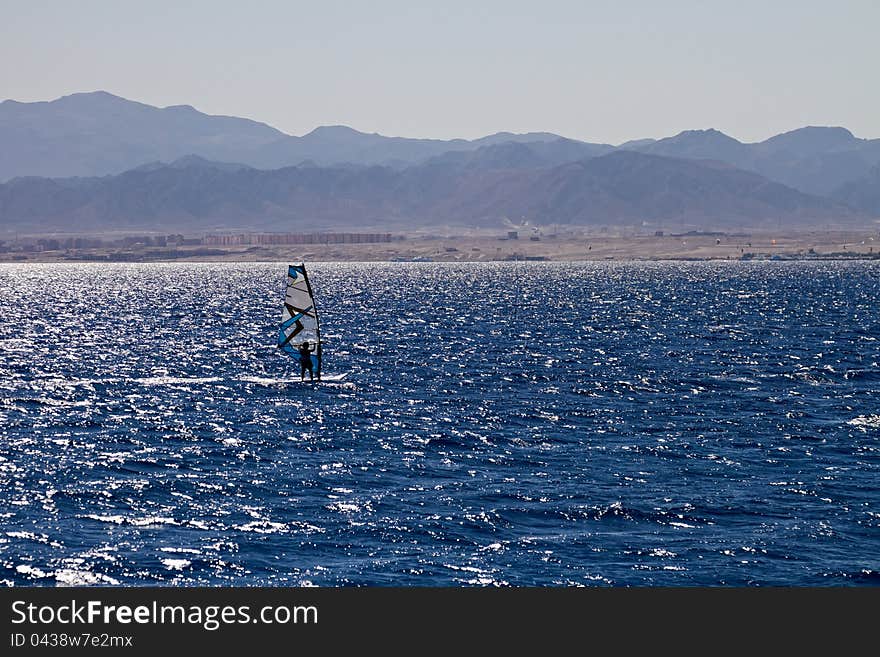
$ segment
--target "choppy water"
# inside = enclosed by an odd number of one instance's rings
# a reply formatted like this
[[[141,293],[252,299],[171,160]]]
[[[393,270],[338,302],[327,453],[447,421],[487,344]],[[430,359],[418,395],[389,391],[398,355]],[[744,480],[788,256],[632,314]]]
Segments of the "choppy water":
[[[274,348],[286,264],[14,265],[0,267],[0,581],[8,585],[106,584],[119,585],[878,585],[880,571],[880,269],[875,263],[760,263],[570,264],[311,264],[326,343],[326,372],[350,372],[343,384],[300,385],[295,366]]]

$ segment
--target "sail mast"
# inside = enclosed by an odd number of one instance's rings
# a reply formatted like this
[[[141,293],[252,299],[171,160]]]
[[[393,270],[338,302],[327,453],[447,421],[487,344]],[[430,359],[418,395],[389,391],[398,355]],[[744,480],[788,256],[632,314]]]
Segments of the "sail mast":
[[[322,364],[322,343],[320,333],[320,326],[319,317],[316,305],[313,306],[313,312],[315,324],[315,332],[317,344],[316,348],[317,364],[317,370],[316,374],[318,379],[320,380]],[[302,265],[302,270],[309,296],[312,298],[314,304],[314,295],[307,272],[306,273],[304,262]]]

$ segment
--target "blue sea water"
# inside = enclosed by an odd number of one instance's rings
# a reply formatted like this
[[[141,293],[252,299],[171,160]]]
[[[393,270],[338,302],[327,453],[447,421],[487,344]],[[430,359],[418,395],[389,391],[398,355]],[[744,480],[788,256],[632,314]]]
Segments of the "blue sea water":
[[[490,586],[878,585],[880,569],[880,268],[876,263],[720,262],[712,263],[490,263],[310,263],[325,342],[326,373],[349,373],[342,383],[300,384],[297,365],[275,347],[287,263],[231,264],[9,265],[0,267],[0,578],[5,585]]]

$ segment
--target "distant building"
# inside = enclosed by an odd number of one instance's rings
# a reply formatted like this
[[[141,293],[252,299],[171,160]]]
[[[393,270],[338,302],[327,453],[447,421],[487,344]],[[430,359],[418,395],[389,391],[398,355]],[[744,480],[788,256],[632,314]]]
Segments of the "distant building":
[[[513,240],[517,240],[518,238],[518,231],[508,231],[507,234],[507,239]]]
[[[61,241],[61,247],[65,249],[80,249],[99,248],[104,246],[104,241],[99,238],[76,237],[74,238],[67,238]]]
[[[347,244],[392,242],[392,237],[390,233],[245,233],[241,234],[206,235],[202,244],[216,246],[257,245],[291,245],[314,244]]]
[[[60,244],[59,240],[55,239],[44,239],[46,238],[37,240],[37,246],[40,251],[55,251],[60,249]]]

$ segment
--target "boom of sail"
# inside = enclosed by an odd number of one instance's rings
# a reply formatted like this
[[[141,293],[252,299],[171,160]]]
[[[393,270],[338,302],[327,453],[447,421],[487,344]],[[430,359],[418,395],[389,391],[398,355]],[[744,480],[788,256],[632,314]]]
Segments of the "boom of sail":
[[[299,346],[307,340],[313,348],[312,361],[315,374],[320,379],[322,356],[322,348],[318,315],[310,282],[304,264],[289,265],[288,270],[281,326],[278,337],[278,347],[299,359]]]

